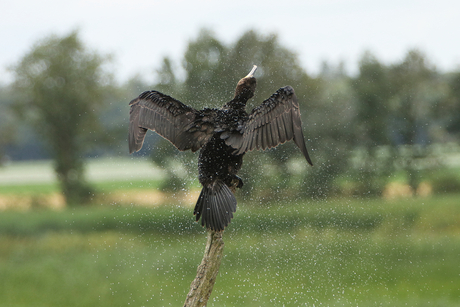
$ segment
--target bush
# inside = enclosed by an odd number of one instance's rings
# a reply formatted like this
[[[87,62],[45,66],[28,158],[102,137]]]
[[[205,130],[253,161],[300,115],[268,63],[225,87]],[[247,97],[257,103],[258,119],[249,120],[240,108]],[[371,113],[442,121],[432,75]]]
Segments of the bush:
[[[460,192],[460,179],[458,175],[451,173],[446,170],[443,172],[433,177],[432,182],[433,193],[437,194],[452,193],[456,193]]]

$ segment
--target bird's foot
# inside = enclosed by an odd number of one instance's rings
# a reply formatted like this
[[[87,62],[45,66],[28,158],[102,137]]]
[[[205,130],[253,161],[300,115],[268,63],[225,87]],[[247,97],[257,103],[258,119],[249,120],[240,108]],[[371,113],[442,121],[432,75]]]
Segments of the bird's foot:
[[[243,180],[238,176],[234,175],[234,177],[232,181],[233,185],[236,185],[237,188],[242,188],[243,186]]]

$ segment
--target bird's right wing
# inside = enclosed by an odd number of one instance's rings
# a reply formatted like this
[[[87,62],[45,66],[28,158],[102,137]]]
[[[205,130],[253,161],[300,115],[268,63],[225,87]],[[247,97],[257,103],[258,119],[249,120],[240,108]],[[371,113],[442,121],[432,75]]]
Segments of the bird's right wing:
[[[296,96],[292,87],[286,86],[276,91],[271,97],[267,99],[259,106],[253,109],[246,122],[237,131],[230,134],[223,134],[221,137],[226,140],[226,144],[236,149],[234,154],[241,154],[256,149],[265,149],[275,147],[290,140],[294,141],[301,151],[309,164],[313,165],[307,151],[302,130],[302,126],[298,101]]]
[[[138,97],[130,102],[129,149],[130,153],[141,150],[147,130],[151,130],[156,132],[163,137],[168,140],[181,151],[191,149],[193,152],[199,149],[212,136],[214,129],[215,109],[207,109],[200,111],[194,109],[169,96],[156,91],[145,91]]]

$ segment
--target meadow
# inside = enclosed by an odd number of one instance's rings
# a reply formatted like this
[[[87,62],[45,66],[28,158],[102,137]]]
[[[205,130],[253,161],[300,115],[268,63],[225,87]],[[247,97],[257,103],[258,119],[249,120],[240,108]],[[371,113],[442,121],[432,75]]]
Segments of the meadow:
[[[224,256],[218,277],[208,306],[458,306],[460,302],[460,206],[458,193],[440,196],[414,197],[395,200],[340,198],[321,200],[298,199],[282,203],[260,201],[244,202],[244,195],[237,196],[240,200],[234,219],[224,233]],[[93,205],[55,210],[38,207],[27,210],[4,210],[0,214],[0,306],[179,306],[183,303],[202,257],[206,241],[206,232],[194,221],[190,205],[171,196],[160,204],[148,207],[131,202],[100,202]],[[0,189],[0,195],[21,195],[25,193],[52,193],[57,188],[51,183],[33,184]],[[129,191],[134,182],[137,187],[144,182],[144,189],[154,189],[156,184],[133,178],[138,181],[97,182],[98,189],[107,195],[119,189]]]

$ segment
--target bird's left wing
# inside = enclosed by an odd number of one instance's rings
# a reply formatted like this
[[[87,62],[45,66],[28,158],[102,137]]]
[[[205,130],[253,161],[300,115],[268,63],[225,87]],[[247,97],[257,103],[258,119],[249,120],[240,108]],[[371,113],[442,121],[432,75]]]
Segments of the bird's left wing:
[[[266,100],[259,106],[253,109],[247,121],[236,131],[230,134],[223,134],[222,137],[226,139],[226,144],[236,149],[234,154],[241,154],[256,149],[266,149],[275,147],[292,139],[299,148],[310,165],[313,165],[307,151],[302,130],[302,125],[298,101],[292,86],[286,86],[276,91],[271,97]]]
[[[191,149],[193,152],[199,149],[212,136],[214,129],[215,109],[206,109],[199,111],[194,109],[171,97],[156,91],[145,91],[138,97],[130,102],[129,148],[130,153],[141,150],[147,130],[151,130],[156,132],[163,137],[168,140],[181,151]]]

